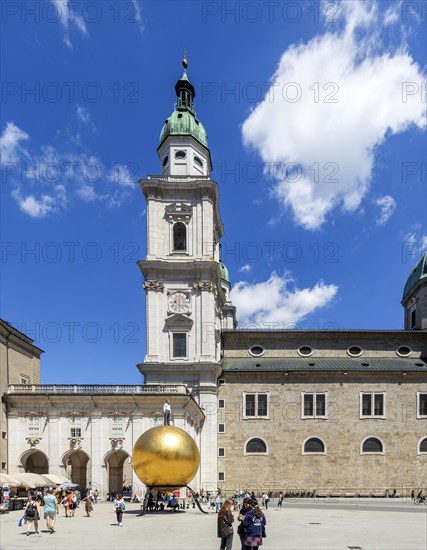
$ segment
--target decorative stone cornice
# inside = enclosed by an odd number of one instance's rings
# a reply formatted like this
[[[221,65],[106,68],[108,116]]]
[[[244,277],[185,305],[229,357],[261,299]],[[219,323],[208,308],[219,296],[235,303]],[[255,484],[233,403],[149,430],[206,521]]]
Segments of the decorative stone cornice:
[[[180,221],[187,223],[190,221],[192,214],[192,207],[188,205],[181,202],[176,202],[166,206],[165,211],[165,215],[170,223],[174,223]]]
[[[212,282],[210,281],[200,281],[193,284],[193,286],[194,290],[207,291],[212,291],[214,290],[214,286]]]
[[[40,437],[27,437],[26,439],[28,444],[29,444],[31,448],[33,448],[37,446],[40,443],[41,439]]]
[[[117,451],[123,449],[124,438],[111,438],[110,441],[112,450],[116,450]]]
[[[80,438],[70,438],[70,449],[76,451],[81,449],[82,447],[82,439]]]
[[[161,293],[164,289],[164,282],[159,280],[147,280],[142,284],[143,288],[147,291],[151,290],[156,291],[160,291]]]

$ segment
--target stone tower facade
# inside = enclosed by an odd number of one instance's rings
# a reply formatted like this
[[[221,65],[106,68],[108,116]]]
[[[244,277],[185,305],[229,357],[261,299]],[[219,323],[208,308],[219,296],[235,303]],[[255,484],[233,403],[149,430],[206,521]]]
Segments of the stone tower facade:
[[[223,234],[223,227],[219,213],[217,184],[210,178],[211,161],[206,132],[194,109],[195,89],[186,76],[187,62],[183,59],[184,74],[175,87],[177,99],[173,113],[166,121],[161,133],[158,150],[161,174],[139,181],[147,206],[147,257],[138,263],[143,275],[146,294],[147,350],[144,363],[138,366],[145,378],[146,384],[167,384],[184,383],[192,392],[205,414],[205,422],[200,434],[199,446],[202,458],[199,483],[207,489],[215,490],[217,481],[217,380],[220,374],[221,346],[220,340],[223,317],[230,325],[230,307],[233,314],[233,308],[228,301],[229,281],[224,281],[224,267],[220,261],[220,240]]]

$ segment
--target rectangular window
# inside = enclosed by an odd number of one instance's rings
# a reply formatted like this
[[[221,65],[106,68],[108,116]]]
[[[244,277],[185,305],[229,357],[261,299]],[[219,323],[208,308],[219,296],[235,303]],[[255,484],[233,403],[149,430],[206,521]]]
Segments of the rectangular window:
[[[418,414],[417,417],[419,418],[423,417],[427,417],[427,393],[418,393],[418,405],[417,410]]]
[[[40,435],[40,418],[36,417],[28,417],[28,436],[31,437],[39,437]]]
[[[218,433],[225,433],[225,424],[221,423],[219,424],[218,425]]]
[[[7,439],[7,433],[6,431],[2,431],[2,439]]]
[[[223,472],[219,472],[218,475],[218,480],[221,481],[225,481],[225,473]]]
[[[416,309],[414,308],[411,312],[411,329],[414,329],[416,326]]]
[[[119,417],[114,417],[113,419],[112,417],[111,428],[111,437],[114,438],[118,438],[123,437],[124,431],[124,419]]]
[[[244,418],[268,418],[269,414],[269,401],[267,393],[245,393],[244,396]]]
[[[73,438],[81,438],[82,431],[81,427],[82,423],[81,418],[71,418],[70,421],[70,437]]]
[[[327,418],[327,402],[326,393],[302,393],[302,418]]]
[[[0,463],[2,464],[2,469],[5,470],[7,465],[7,463],[5,462]]]
[[[218,456],[221,457],[225,457],[225,448],[220,448],[222,447],[218,448]]]
[[[187,337],[186,333],[173,333],[173,358],[187,358]]]
[[[218,408],[220,409],[224,409],[225,407],[225,400],[223,399],[219,399],[218,404]]]
[[[372,392],[370,393],[361,393],[360,404],[360,417],[365,417],[374,418],[376,417],[381,418],[385,418],[385,393],[376,393]]]

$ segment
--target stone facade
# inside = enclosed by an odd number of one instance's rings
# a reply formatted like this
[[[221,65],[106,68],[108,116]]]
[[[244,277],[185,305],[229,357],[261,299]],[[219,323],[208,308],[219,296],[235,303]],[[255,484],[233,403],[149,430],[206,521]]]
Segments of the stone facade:
[[[0,392],[2,396],[7,393],[9,384],[40,384],[40,355],[44,352],[33,344],[33,340],[4,321],[0,320]],[[8,468],[7,452],[8,436],[8,429],[6,405],[2,398],[2,403],[0,421],[1,438],[0,442],[1,450],[0,454],[1,462],[0,472],[6,473]]]
[[[224,425],[218,435],[218,469],[220,484],[225,490],[246,489],[293,492],[308,491],[329,494],[384,492],[388,489],[398,488],[400,492],[425,485],[427,472],[427,453],[420,452],[420,443],[427,435],[427,416],[418,414],[420,394],[427,395],[427,363],[421,357],[427,356],[427,340],[424,333],[404,331],[224,331],[224,360],[219,389],[219,423]],[[245,394],[267,395],[268,413],[262,418],[245,417]],[[304,394],[325,394],[326,416],[305,416]],[[383,414],[364,416],[361,402],[363,394],[383,394]],[[383,452],[368,454],[362,453],[362,443],[369,437],[379,438],[383,445]],[[265,452],[247,453],[246,445],[252,438],[260,438],[265,444]],[[304,452],[304,445],[311,437],[323,441],[324,449],[320,452]],[[409,357],[402,358],[395,351],[405,345],[412,350]],[[347,349],[357,345],[363,352],[357,357],[350,357]],[[263,350],[262,355],[254,358],[249,351],[254,345]],[[301,345],[312,349],[309,357],[300,357]]]
[[[7,409],[9,430],[13,435],[9,442],[9,474],[28,471],[61,475],[71,478],[83,491],[90,483],[105,497],[111,489],[121,490],[123,484],[133,486],[133,491],[141,494],[143,485],[134,474],[131,465],[132,450],[139,436],[148,429],[163,424],[163,403],[167,398],[171,405],[174,425],[183,429],[193,437],[199,446],[204,414],[184,386],[87,386],[48,385],[34,386],[10,385],[7,397]],[[192,482],[195,487],[200,487],[200,474]]]

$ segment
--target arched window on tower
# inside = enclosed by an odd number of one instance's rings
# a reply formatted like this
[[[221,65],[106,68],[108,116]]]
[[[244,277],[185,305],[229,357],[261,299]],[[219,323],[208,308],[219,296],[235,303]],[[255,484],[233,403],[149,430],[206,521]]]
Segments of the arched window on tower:
[[[187,232],[186,225],[181,222],[176,222],[173,227],[173,251],[187,251]]]

